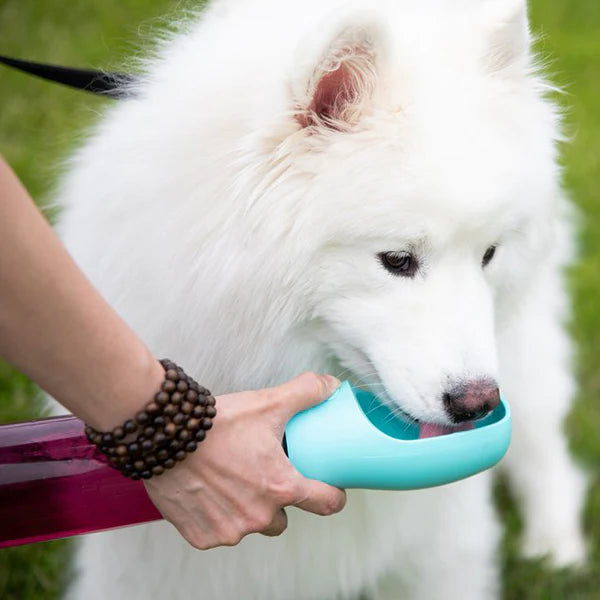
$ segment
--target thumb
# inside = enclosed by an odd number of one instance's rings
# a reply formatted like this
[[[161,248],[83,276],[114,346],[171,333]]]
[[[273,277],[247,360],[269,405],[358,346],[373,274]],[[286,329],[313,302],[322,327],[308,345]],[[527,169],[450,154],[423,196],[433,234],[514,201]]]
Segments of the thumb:
[[[279,414],[284,418],[286,422],[297,413],[316,405],[328,398],[340,385],[341,383],[338,379],[330,375],[320,375],[309,371],[301,374],[284,384],[270,389],[270,391],[280,409]]]

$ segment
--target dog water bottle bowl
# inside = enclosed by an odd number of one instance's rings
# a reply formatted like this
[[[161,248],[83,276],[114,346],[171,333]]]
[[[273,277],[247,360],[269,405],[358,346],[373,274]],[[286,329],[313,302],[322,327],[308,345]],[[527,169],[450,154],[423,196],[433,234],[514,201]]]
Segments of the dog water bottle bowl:
[[[473,429],[420,439],[418,425],[395,416],[388,407],[382,404],[370,393],[353,387],[346,380],[329,399],[317,406],[296,415],[288,424],[286,431],[288,455],[292,463],[304,476],[323,481],[341,488],[356,488],[406,490],[442,485],[473,475],[494,466],[506,453],[511,439],[511,417],[509,407],[503,400],[488,416],[474,423]]]

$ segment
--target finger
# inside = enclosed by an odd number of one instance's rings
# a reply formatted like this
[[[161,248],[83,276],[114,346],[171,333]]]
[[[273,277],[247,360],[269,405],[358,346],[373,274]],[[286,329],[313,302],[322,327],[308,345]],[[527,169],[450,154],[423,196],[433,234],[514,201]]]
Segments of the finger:
[[[278,510],[274,517],[273,521],[271,523],[267,528],[260,532],[261,533],[266,536],[277,536],[283,533],[287,527],[287,514],[283,508]]]
[[[318,375],[313,372],[305,372],[282,385],[265,390],[274,400],[276,405],[280,408],[280,414],[287,421],[297,413],[301,411],[316,405],[328,398],[339,386],[341,382],[336,378],[330,375]]]
[[[316,480],[303,478],[301,483],[298,500],[293,505],[303,510],[320,515],[331,515],[341,511],[344,507],[346,503],[346,494],[344,490],[335,487]]]

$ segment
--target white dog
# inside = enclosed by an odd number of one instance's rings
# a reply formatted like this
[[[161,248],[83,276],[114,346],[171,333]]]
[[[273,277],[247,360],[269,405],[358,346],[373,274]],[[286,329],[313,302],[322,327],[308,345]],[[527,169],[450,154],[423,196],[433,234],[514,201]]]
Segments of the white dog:
[[[131,99],[115,104],[77,155],[59,193],[64,209],[59,228],[70,250],[97,287],[158,355],[173,358],[217,394],[279,384],[307,368],[367,382],[381,397],[420,421],[424,435],[472,418],[495,404],[498,384],[514,413],[514,440],[504,465],[521,502],[525,523],[522,548],[527,556],[549,553],[559,566],[583,561],[585,550],[578,521],[586,484],[568,455],[562,424],[573,395],[569,341],[562,327],[569,310],[560,272],[570,255],[569,210],[561,192],[556,161],[557,111],[544,97],[548,87],[533,68],[525,2],[512,0],[303,0],[220,0],[161,50]],[[237,547],[202,552],[194,550],[165,522],[86,537],[77,556],[78,576],[70,591],[71,598],[130,600],[160,598],[239,600],[386,599],[495,598],[499,588],[496,552],[501,530],[491,500],[491,474],[485,473],[454,485],[408,493],[352,491],[345,511],[327,519],[290,509],[288,532],[276,539],[250,535]]]

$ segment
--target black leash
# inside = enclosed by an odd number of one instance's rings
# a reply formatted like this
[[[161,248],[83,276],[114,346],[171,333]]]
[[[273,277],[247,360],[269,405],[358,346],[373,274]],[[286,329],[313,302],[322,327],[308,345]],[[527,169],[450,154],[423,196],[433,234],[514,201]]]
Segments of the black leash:
[[[118,99],[132,96],[127,87],[136,81],[136,76],[129,74],[104,72],[95,70],[70,68],[61,66],[16,59],[0,55],[0,62],[9,66],[38,77],[92,93],[103,95]]]

